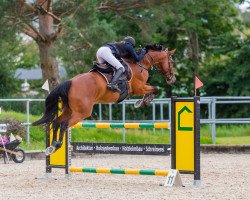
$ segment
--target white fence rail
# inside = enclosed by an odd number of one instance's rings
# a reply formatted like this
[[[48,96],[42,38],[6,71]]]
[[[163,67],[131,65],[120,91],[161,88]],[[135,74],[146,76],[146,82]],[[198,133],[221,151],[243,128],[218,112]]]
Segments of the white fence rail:
[[[201,103],[207,106],[208,113],[208,117],[204,119],[201,119],[201,124],[211,124],[211,133],[213,144],[217,143],[216,142],[216,124],[250,124],[250,118],[217,118],[216,116],[217,112],[216,109],[218,105],[226,104],[230,105],[237,104],[245,104],[250,107],[250,96],[242,97],[235,96],[219,97],[213,96],[215,97],[201,97]],[[137,99],[126,100],[120,103],[122,107],[122,118],[119,120],[113,119],[112,114],[114,104],[108,104],[108,118],[105,119],[103,116],[103,104],[98,104],[98,121],[121,122],[134,122],[132,121],[141,122],[151,122],[166,121],[171,123],[171,105],[170,107],[171,99],[169,98],[164,98],[160,99],[156,99],[151,103],[152,111],[152,118],[147,120],[137,120],[139,119],[130,120],[126,118],[126,111],[128,106],[135,103]],[[27,126],[27,142],[30,143],[30,124],[31,126],[30,117],[30,102],[44,102],[44,99],[0,99],[0,106],[4,111],[4,107],[2,107],[1,102],[26,102],[26,122],[23,124]],[[126,133],[124,128],[123,133],[123,142],[125,142]],[[160,107],[159,112],[156,111],[156,106]],[[165,109],[164,106],[168,108],[169,109]]]

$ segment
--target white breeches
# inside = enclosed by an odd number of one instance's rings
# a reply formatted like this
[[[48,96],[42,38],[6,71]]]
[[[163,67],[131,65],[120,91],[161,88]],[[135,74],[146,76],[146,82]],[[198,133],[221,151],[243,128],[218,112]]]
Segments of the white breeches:
[[[121,68],[124,73],[125,70],[123,66],[119,61],[112,53],[111,49],[108,47],[103,46],[105,47],[100,47],[97,52],[96,55],[97,59],[99,63],[104,63],[105,61],[107,62],[117,69],[117,70]]]

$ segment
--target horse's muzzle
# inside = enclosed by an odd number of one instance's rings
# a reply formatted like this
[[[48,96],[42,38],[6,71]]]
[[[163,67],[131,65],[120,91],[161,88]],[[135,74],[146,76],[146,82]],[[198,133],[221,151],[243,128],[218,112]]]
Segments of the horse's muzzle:
[[[172,85],[175,83],[176,79],[175,75],[173,74],[167,74],[169,75],[165,75],[165,77],[167,84]]]

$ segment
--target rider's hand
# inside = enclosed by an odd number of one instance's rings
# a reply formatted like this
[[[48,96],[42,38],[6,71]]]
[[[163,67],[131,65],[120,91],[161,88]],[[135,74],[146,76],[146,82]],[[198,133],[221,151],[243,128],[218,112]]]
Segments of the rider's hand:
[[[141,53],[143,49],[142,48],[138,48],[136,51],[137,54],[140,54]]]
[[[144,47],[141,51],[141,53],[142,53],[146,54],[147,52],[145,48]]]

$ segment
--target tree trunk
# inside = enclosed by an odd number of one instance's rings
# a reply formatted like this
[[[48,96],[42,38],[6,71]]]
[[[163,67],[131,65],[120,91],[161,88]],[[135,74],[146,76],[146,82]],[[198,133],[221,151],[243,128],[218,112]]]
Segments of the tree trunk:
[[[199,56],[199,51],[198,36],[196,32],[190,32],[189,34],[189,38],[191,50],[191,59],[194,65],[194,73],[196,76],[198,72]]]
[[[54,45],[53,44],[43,43],[39,42],[38,47],[39,45],[39,50],[41,65],[42,74],[43,80],[43,84],[48,78],[50,91],[54,89],[59,83],[59,74],[58,65],[56,61],[56,58],[51,55],[51,50],[52,50]],[[46,91],[46,95],[48,94]]]
[[[38,14],[39,20],[39,34],[43,35],[44,40],[41,40],[37,41],[39,48],[40,52],[41,71],[42,69],[43,82],[45,82],[48,78],[50,89],[50,91],[54,89],[59,83],[59,74],[58,65],[56,59],[56,58],[52,53],[53,47],[54,49],[55,36],[55,32],[53,29],[54,21],[53,23],[53,18],[45,12],[44,12],[40,10]],[[37,0],[37,4],[42,6],[46,11],[52,11],[51,2],[52,1]]]
[[[194,67],[194,86],[195,84],[195,76],[199,75],[198,74],[199,60],[199,50],[198,37],[197,33],[193,31],[189,33],[189,38],[191,50],[191,59],[193,63]],[[199,91],[195,92],[195,87],[194,89],[194,95],[195,93],[198,97],[199,95]]]

